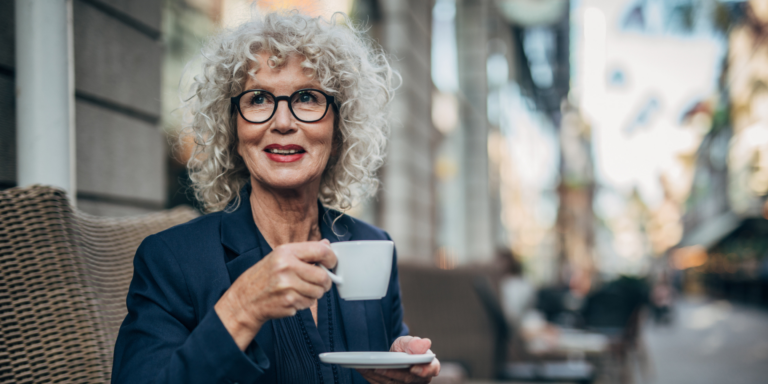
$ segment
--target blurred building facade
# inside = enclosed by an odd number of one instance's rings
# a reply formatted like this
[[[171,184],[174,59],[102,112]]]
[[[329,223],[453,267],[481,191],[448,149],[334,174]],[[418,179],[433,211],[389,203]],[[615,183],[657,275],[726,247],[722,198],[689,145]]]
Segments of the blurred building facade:
[[[161,110],[160,91],[163,48],[161,42],[161,2],[149,0],[132,1],[110,0],[75,0],[71,3],[74,56],[74,90],[76,154],[76,200],[80,209],[88,213],[114,216],[147,212],[162,209],[166,200],[166,140],[159,128]],[[4,1],[0,6],[0,99],[0,186],[5,187],[15,186],[18,179],[17,170],[15,84],[15,75],[17,63],[15,53],[15,1]],[[61,161],[61,159],[41,158],[40,162]],[[57,66],[65,63],[50,63]],[[48,73],[39,73],[44,78]]]
[[[568,90],[567,31],[567,2],[559,1],[528,2],[524,1],[462,1],[440,0],[435,3],[433,47],[433,80],[436,86],[433,109],[433,119],[440,134],[435,169],[437,177],[438,226],[437,263],[444,268],[475,262],[489,262],[497,248],[512,248],[540,280],[550,279],[555,250],[554,226],[557,207],[556,187],[559,155],[555,126],[559,123],[560,102]],[[566,36],[559,34],[564,24]]]
[[[496,148],[495,160],[508,151],[508,143],[500,128],[498,104],[495,122],[489,122],[489,97],[495,98],[504,87],[521,82],[532,85],[527,59],[521,44],[522,32],[508,15],[520,14],[518,9],[503,12],[504,2],[490,0],[442,1],[393,1],[361,0],[322,5],[299,1],[262,2],[231,0],[207,2],[176,1],[166,20],[179,26],[166,31],[169,41],[177,41],[176,34],[191,34],[178,21],[192,22],[194,12],[207,15],[209,26],[201,25],[202,31],[238,18],[226,15],[234,9],[241,9],[240,13],[292,8],[311,14],[327,16],[337,10],[348,12],[356,22],[366,25],[370,36],[389,54],[393,66],[403,79],[392,105],[392,122],[387,163],[381,171],[382,186],[378,194],[352,210],[350,214],[380,226],[389,232],[397,243],[401,261],[423,264],[437,264],[445,268],[473,262],[488,262],[493,256],[495,248],[509,246],[509,234],[501,214],[504,204],[502,191],[510,185],[501,183],[501,173],[510,168],[490,159],[489,148]],[[435,70],[453,67],[453,85],[447,88],[435,83]],[[534,100],[521,96],[526,90],[518,87],[517,101],[523,115],[529,112],[526,103]],[[447,56],[435,56],[435,44],[452,46],[453,51]],[[179,59],[186,49],[172,50],[179,57],[167,59],[182,63],[190,58]],[[501,67],[493,67],[489,60],[492,55],[503,62]],[[559,21],[566,14],[563,2],[559,2]],[[167,94],[175,92],[173,83],[166,81]],[[510,222],[524,221],[512,213]],[[166,128],[172,131],[174,123],[170,119]],[[180,166],[172,161],[171,168]]]
[[[392,104],[391,121],[387,160],[381,173],[382,187],[375,201],[374,222],[388,231],[397,244],[399,257],[404,260],[423,263],[431,263],[434,248],[437,223],[435,219],[434,146],[437,133],[431,121],[431,98],[433,85],[430,76],[431,62],[430,49],[431,45],[432,1],[418,1],[396,0],[392,1],[360,1],[356,4],[357,10],[356,18],[361,21],[369,19],[371,14],[377,16],[373,20],[372,37],[379,42],[391,58],[391,62],[402,78],[402,83]]]
[[[721,78],[721,103],[714,112],[712,127],[700,149],[696,169],[696,178],[689,202],[690,210],[685,215],[686,232],[683,240],[672,254],[673,265],[686,272],[686,287],[693,290],[707,289],[711,294],[754,304],[768,305],[768,243],[764,240],[768,232],[768,217],[766,209],[766,197],[768,193],[768,172],[766,166],[768,155],[768,72],[768,45],[765,38],[768,34],[768,3],[759,1],[746,1],[722,9],[723,29],[728,42],[728,50]]]
[[[557,128],[560,120],[560,102],[568,88],[568,39],[567,0],[547,0],[536,6],[519,0],[384,0],[326,1],[174,0],[158,1],[72,0],[76,158],[76,198],[79,208],[88,213],[113,216],[143,213],[191,201],[184,180],[184,153],[170,150],[180,123],[174,115],[185,64],[196,56],[206,36],[246,19],[254,12],[297,8],[302,12],[328,17],[334,11],[348,12],[356,22],[368,25],[368,33],[389,55],[403,81],[392,104],[392,122],[387,163],[381,171],[381,192],[349,213],[386,229],[397,243],[401,261],[449,267],[492,260],[495,248],[511,246],[531,256],[554,251],[552,234],[557,203],[553,181],[557,179]],[[4,188],[17,185],[14,110],[14,2],[2,2],[0,36],[5,43],[0,48],[0,131],[0,182]],[[435,68],[453,68],[449,87],[436,83]],[[534,209],[542,191],[547,189],[548,219]],[[435,56],[436,41],[440,40],[452,50],[447,56]],[[541,179],[532,189],[527,187],[530,177]],[[543,161],[546,172],[530,172]],[[529,149],[527,142],[543,151]]]
[[[728,143],[727,130],[715,132],[712,127],[721,103],[719,79],[728,44],[716,21],[724,8],[737,7],[736,2],[690,1],[583,0],[571,11],[574,22],[574,98],[591,129],[595,164],[595,212],[597,219],[596,261],[599,270],[611,276],[621,274],[646,275],[654,263],[664,260],[668,250],[692,233],[692,222],[712,224],[714,217],[725,212],[727,208],[707,199],[700,199],[701,192],[720,196],[720,189],[725,190],[725,180],[701,176],[703,171],[697,164],[704,162],[720,170],[726,166],[725,158],[703,147]],[[711,218],[700,221],[692,217],[697,215]],[[710,237],[705,229],[701,236]]]

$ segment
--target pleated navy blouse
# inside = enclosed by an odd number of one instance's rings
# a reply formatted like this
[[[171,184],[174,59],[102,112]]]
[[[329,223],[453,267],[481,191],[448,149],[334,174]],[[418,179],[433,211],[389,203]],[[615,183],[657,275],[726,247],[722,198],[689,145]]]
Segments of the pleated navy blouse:
[[[317,316],[318,321],[316,326],[310,309],[298,311],[296,315],[284,319],[271,320],[275,341],[275,367],[277,382],[282,383],[296,383],[319,384],[323,383],[344,384],[352,383],[352,370],[335,365],[323,364],[318,357],[320,352],[342,352],[347,351],[347,347],[338,300],[340,300],[335,284],[332,289],[318,300]],[[264,255],[271,253],[272,249],[259,232],[259,242]],[[326,227],[321,225],[321,232]],[[322,237],[327,238],[327,233]]]

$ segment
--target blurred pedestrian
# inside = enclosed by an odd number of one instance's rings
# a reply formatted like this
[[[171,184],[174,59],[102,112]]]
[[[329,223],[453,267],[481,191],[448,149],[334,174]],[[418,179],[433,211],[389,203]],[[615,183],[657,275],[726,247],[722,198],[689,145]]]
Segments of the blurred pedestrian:
[[[512,252],[507,248],[497,250],[497,259],[503,273],[500,283],[500,287],[502,306],[506,319],[514,324],[518,324],[527,311],[533,307],[535,295],[535,291],[534,287],[523,275],[522,264]]]
[[[652,288],[650,302],[654,320],[658,324],[669,324],[671,321],[671,310],[673,303],[673,289],[666,273],[663,273],[659,279],[655,283]]]

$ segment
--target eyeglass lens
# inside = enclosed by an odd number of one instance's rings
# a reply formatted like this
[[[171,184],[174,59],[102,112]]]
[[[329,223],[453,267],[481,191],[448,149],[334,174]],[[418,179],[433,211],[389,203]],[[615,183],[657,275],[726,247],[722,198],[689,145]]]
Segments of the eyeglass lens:
[[[292,94],[290,98],[291,109],[296,117],[300,120],[307,122],[317,121],[323,117],[327,108],[327,98],[321,93],[314,90],[302,90]],[[272,115],[276,109],[275,96],[265,91],[256,90],[243,95],[240,99],[240,109],[245,119],[255,122],[260,122],[268,120]]]

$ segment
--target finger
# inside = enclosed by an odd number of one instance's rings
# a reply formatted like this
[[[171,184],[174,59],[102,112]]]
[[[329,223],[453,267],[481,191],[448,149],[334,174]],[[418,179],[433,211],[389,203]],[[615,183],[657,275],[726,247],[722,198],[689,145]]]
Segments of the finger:
[[[290,307],[297,310],[302,310],[310,307],[317,299],[305,295],[299,292],[295,291],[287,292],[283,297],[286,307]]]
[[[436,357],[433,361],[428,364],[423,364],[415,365],[411,367],[410,372],[415,375],[426,378],[431,377],[438,376],[440,371],[440,363]]]
[[[423,354],[427,352],[431,346],[431,339],[423,339],[419,337],[407,336],[402,336],[397,339],[393,344],[390,351],[397,352],[405,352],[409,354]]]
[[[330,269],[335,267],[337,262],[336,257],[327,241],[323,242],[308,242],[288,244],[284,246],[293,255],[306,263],[314,264],[315,263],[320,263]]]
[[[291,267],[296,275],[301,279],[307,282],[321,287],[326,291],[330,289],[332,283],[326,271],[324,271],[321,267],[301,261],[301,260],[296,259],[296,263],[291,265]]]
[[[426,378],[411,374],[408,369],[377,369],[372,372],[385,380],[407,383],[421,383],[429,380],[432,377]]]
[[[388,383],[392,380],[383,376],[375,374],[372,369],[356,369],[361,376],[368,382],[372,384],[383,384]]]
[[[382,375],[375,373],[373,369],[357,369],[361,376],[365,377],[365,380],[372,384],[390,384],[394,382],[394,380]]]
[[[373,369],[355,369],[360,375],[367,379],[371,376],[373,375]]]
[[[431,345],[431,339],[423,339],[416,337],[408,342],[405,348],[405,352],[409,354],[424,354],[430,349]]]
[[[410,340],[414,338],[415,337],[409,336],[401,336],[395,340],[390,349],[391,352],[405,352],[405,349]]]
[[[373,373],[385,379],[394,380],[405,382],[409,376],[414,376],[406,369],[375,369]],[[416,378],[414,377],[412,380]]]
[[[298,293],[300,295],[312,300],[319,299],[327,291],[324,286],[311,283],[303,279],[295,273],[291,273],[279,277],[280,280],[276,287],[275,291],[282,292],[286,295],[292,292]]]
[[[325,254],[326,257],[323,261],[319,262],[329,269],[332,270],[337,266],[337,258],[335,254],[332,249],[330,241],[326,239],[322,239],[320,243],[325,246],[326,246],[329,252]]]

